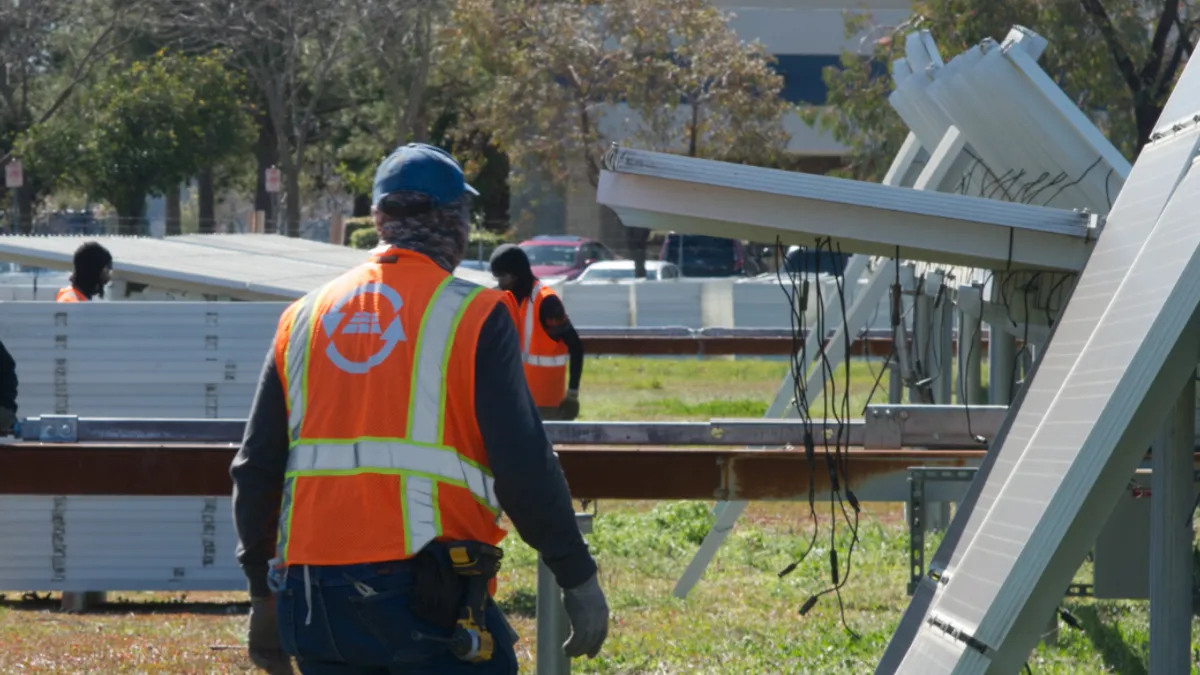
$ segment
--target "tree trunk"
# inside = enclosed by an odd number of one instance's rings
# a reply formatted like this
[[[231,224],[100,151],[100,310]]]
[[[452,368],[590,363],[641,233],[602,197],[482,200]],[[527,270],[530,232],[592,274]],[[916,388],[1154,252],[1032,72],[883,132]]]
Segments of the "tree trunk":
[[[18,216],[20,229],[21,234],[31,234],[33,230],[34,215],[33,210],[33,190],[27,187],[17,190],[17,199],[19,210]]]
[[[166,199],[165,232],[167,236],[177,235],[182,234],[181,227],[181,198],[179,185],[167,190],[165,197]]]
[[[117,201],[114,205],[117,211],[118,225],[118,234],[127,235],[143,235],[147,232],[145,216],[146,206],[146,199],[145,194],[127,196]]]
[[[286,162],[287,166],[283,172],[285,184],[286,234],[290,237],[300,237],[301,206],[299,166],[294,162]]]
[[[646,278],[646,270],[647,246],[650,230],[643,228],[626,227],[626,242],[635,266],[635,278]]]
[[[278,151],[275,131],[269,116],[261,115],[257,121],[259,131],[256,150],[257,168],[255,202],[255,210],[272,214],[272,195],[266,191],[265,179],[266,171],[269,167],[278,164]]]
[[[352,217],[365,217],[371,215],[371,194],[363,194],[354,196]]]
[[[217,232],[215,213],[215,179],[212,167],[202,168],[197,177],[198,189],[198,227],[200,233],[213,233]]]
[[[1135,106],[1135,121],[1138,135],[1134,155],[1134,160],[1149,141],[1151,135],[1158,124],[1171,122],[1173,120],[1158,120],[1165,106],[1142,102]]]

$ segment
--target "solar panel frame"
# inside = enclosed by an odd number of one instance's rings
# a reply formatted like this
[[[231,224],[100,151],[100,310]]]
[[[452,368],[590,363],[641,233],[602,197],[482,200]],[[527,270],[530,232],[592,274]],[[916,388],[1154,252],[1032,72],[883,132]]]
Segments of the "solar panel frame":
[[[1135,166],[1040,365],[1007,432],[993,448],[994,461],[979,482],[976,503],[957,520],[935,559],[936,565],[950,554],[943,585],[930,603],[928,585],[918,593],[880,667],[893,663],[900,644],[912,640],[898,672],[941,672],[928,649],[929,617],[936,616],[999,651],[994,672],[1009,672],[1035,643],[1043,621],[1035,615],[1043,609],[1048,616],[1078,563],[1112,505],[1111,492],[1124,484],[1169,408],[1156,398],[1171,398],[1193,368],[1171,369],[1172,359],[1196,359],[1191,343],[1168,350],[1159,343],[1196,329],[1191,319],[1200,293],[1200,234],[1187,227],[1200,207],[1200,173],[1187,175],[1200,140],[1198,130],[1184,130],[1148,146]],[[1120,353],[1130,342],[1110,339],[1114,330],[1142,331],[1141,349],[1132,361]],[[1098,387],[1115,385],[1100,412],[1096,411]],[[1177,284],[1164,295],[1161,286],[1172,273],[1191,284]],[[1015,554],[1001,554],[999,547],[1040,541],[1043,546],[1020,547]],[[1104,358],[1116,380],[1099,380],[1091,373],[1105,373]],[[1100,454],[1111,454],[1111,462],[1102,469],[1095,464]],[[1028,494],[1040,482],[1048,500]],[[985,672],[967,667],[963,660],[953,672]],[[1134,363],[1142,363],[1155,377],[1134,370]],[[1142,311],[1116,314],[1131,304]],[[1055,518],[1071,512],[1070,521]]]

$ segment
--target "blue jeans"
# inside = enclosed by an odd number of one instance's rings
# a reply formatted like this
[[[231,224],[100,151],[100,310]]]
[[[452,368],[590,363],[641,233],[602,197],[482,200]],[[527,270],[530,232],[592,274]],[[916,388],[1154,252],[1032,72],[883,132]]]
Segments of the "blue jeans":
[[[451,633],[415,617],[408,606],[415,578],[407,561],[343,566],[307,566],[307,583],[304,567],[290,567],[285,578],[275,575],[271,581],[275,589],[282,649],[294,657],[302,675],[515,675],[518,670],[513,638],[505,617],[492,602],[484,618],[495,643],[492,659],[478,665],[460,661],[449,653],[445,640]],[[376,594],[365,597],[356,589],[355,581],[368,585]]]

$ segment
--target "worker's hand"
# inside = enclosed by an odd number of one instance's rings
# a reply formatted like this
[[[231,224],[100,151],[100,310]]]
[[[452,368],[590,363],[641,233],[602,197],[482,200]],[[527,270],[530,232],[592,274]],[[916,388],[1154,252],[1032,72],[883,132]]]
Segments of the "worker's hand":
[[[281,648],[276,606],[274,597],[251,597],[251,605],[248,640],[248,655],[254,665],[271,675],[293,675],[290,658]]]
[[[607,636],[609,617],[609,609],[598,581],[598,577],[594,574],[589,580],[574,588],[564,590],[564,604],[571,626],[571,635],[564,645],[564,650],[568,657],[576,658],[586,654],[590,658],[597,656]]]
[[[558,406],[559,415],[561,420],[566,421],[574,421],[578,416],[580,409],[577,390],[569,390]]]
[[[17,420],[16,412],[6,407],[0,407],[0,434],[6,434],[12,430]]]

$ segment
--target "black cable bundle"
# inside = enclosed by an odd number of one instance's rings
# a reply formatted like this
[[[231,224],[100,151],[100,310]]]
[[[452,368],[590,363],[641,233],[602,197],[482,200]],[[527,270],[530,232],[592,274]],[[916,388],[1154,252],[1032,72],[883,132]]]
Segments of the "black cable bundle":
[[[791,402],[797,411],[804,427],[803,442],[806,459],[809,469],[809,503],[812,532],[808,545],[802,554],[778,574],[781,578],[789,574],[805,560],[814,547],[819,528],[819,524],[815,506],[815,444],[807,394],[805,388],[808,360],[805,340],[807,332],[806,319],[808,300],[807,258],[799,256],[804,270],[791,269],[787,264],[787,257],[781,241],[777,236],[776,247],[776,268],[777,282],[787,298],[790,310],[789,315],[792,339],[791,357],[789,363],[793,384],[793,397]],[[783,275],[786,266],[788,278],[786,284]]]
[[[843,260],[840,249],[836,250],[828,239],[817,239],[815,250],[816,274],[824,254],[831,258],[835,268],[833,272],[842,315],[844,350],[846,357],[844,384],[840,396],[832,363],[828,357],[826,344],[825,301],[819,279],[816,284],[816,330],[820,342],[817,356],[825,384],[822,391],[825,407],[821,436],[830,486],[830,570],[832,586],[808,598],[798,612],[803,616],[813,608],[821,597],[830,593],[837,594],[842,625],[854,637],[859,637],[847,624],[841,591],[850,577],[853,551],[858,542],[860,504],[849,487],[847,450],[849,441],[850,395],[850,367],[851,339],[846,322],[846,311]],[[793,402],[804,423],[804,443],[809,472],[809,500],[813,531],[808,547],[800,557],[779,573],[781,578],[795,570],[807,557],[814,545],[819,525],[815,509],[815,476],[816,470],[815,441],[805,385],[810,361],[803,344],[803,333],[795,330],[797,323],[803,328],[807,306],[809,282],[807,247],[801,247],[801,269],[789,269],[789,283],[785,285],[781,272],[777,272],[777,278],[793,310],[793,344],[799,343],[791,360],[791,369],[796,390]],[[846,553],[846,569],[842,572],[837,549],[836,532],[839,513],[851,529],[851,540]],[[828,419],[831,412],[837,425],[832,434],[828,428]],[[777,240],[777,251],[782,253],[782,244]],[[796,302],[798,294],[803,302]]]

